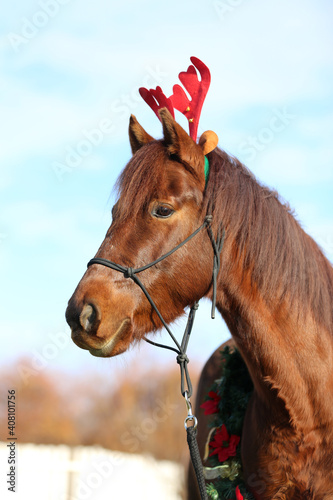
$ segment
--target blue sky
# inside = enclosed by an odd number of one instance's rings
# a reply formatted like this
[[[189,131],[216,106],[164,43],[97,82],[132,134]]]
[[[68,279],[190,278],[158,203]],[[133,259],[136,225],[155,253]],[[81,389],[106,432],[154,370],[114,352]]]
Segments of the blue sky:
[[[164,4],[149,0],[134,2],[59,0],[19,0],[4,7],[0,22],[1,157],[0,188],[1,363],[11,363],[24,354],[36,367],[39,363],[51,368],[113,372],[125,368],[135,359],[144,365],[153,363],[156,354],[151,346],[137,347],[120,359],[104,360],[96,359],[65,340],[70,335],[63,316],[67,301],[103,238],[110,221],[110,212],[114,198],[112,187],[121,170],[130,158],[127,130],[129,116],[133,112],[152,136],[161,137],[161,127],[155,116],[138,95],[138,87],[161,85],[168,96],[179,72],[186,69],[191,55],[201,58],[211,69],[212,84],[203,109],[199,133],[207,129],[216,130],[221,147],[240,158],[262,182],[277,189],[283,198],[289,201],[302,225],[320,244],[329,258],[333,261],[333,134],[333,5],[330,1],[272,0],[170,1]],[[189,354],[201,364],[228,334],[221,319],[210,321],[208,304],[202,304]],[[157,362],[173,362],[172,355],[162,352]]]

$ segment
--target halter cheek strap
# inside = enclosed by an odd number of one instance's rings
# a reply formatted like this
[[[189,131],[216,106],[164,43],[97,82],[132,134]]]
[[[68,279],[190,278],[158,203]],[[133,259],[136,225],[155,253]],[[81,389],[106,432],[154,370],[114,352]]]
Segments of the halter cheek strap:
[[[187,368],[188,360],[186,353],[187,348],[194,321],[195,313],[198,307],[197,301],[191,308],[181,344],[180,345],[171,331],[149,293],[137,275],[165,259],[171,255],[199,233],[203,228],[207,228],[208,233],[210,238],[214,253],[212,278],[213,290],[211,318],[215,318],[216,296],[216,285],[217,277],[220,266],[220,255],[224,241],[225,231],[220,225],[216,241],[211,226],[212,216],[210,215],[205,217],[204,223],[178,245],[168,252],[152,262],[142,267],[134,269],[130,267],[126,267],[103,258],[94,258],[89,261],[87,266],[89,267],[94,264],[100,264],[122,273],[125,277],[133,280],[141,289],[175,344],[176,348],[157,343],[145,338],[146,341],[153,345],[171,350],[177,353],[177,362],[180,366],[181,370],[181,390],[183,397],[186,392],[189,398],[192,393],[192,386]],[[185,380],[186,378],[187,389],[185,389]]]

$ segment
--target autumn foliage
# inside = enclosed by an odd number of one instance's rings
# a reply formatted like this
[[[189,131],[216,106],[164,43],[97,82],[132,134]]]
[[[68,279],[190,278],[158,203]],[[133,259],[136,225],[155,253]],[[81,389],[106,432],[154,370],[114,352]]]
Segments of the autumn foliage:
[[[29,360],[19,360],[16,365],[0,373],[0,385],[2,397],[0,403],[0,440],[6,440],[7,436],[6,414],[7,402],[7,390],[15,387],[17,410],[17,434],[19,442],[78,445],[99,445],[109,449],[118,450],[131,453],[147,453],[161,459],[184,461],[188,455],[183,421],[186,415],[186,407],[180,392],[179,371],[177,366],[172,366],[168,371],[156,369],[146,370],[133,368],[115,382],[112,376],[109,381],[102,375],[88,373],[84,376],[42,370],[25,381],[20,375],[23,366],[28,365]],[[198,371],[191,365],[192,380],[196,380]]]

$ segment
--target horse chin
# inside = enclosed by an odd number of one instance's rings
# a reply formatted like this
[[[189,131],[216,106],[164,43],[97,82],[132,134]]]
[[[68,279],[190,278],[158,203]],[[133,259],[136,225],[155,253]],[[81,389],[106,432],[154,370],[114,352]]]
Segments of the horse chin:
[[[126,317],[121,323],[119,327],[115,333],[111,336],[101,348],[93,348],[89,349],[90,354],[97,357],[112,357],[120,354],[126,351],[132,342],[133,338],[133,330],[130,319]]]
[[[117,330],[111,335],[103,335],[103,338],[99,337],[91,337],[81,332],[72,331],[72,339],[75,344],[82,349],[89,350],[90,354],[97,357],[112,357],[122,353],[127,350],[133,339],[133,330],[130,318],[125,318],[121,323]],[[98,333],[99,335],[102,326],[100,325]]]

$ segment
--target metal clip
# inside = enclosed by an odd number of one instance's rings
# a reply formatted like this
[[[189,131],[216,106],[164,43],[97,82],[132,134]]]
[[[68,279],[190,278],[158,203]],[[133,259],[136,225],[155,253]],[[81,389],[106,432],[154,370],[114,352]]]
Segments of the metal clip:
[[[198,422],[197,418],[193,415],[192,410],[192,406],[190,400],[190,399],[188,396],[188,391],[185,391],[184,396],[186,404],[188,414],[186,418],[185,417],[184,426],[186,431],[188,427],[187,422],[191,420],[193,421],[193,423],[192,427],[196,428],[198,423]]]

